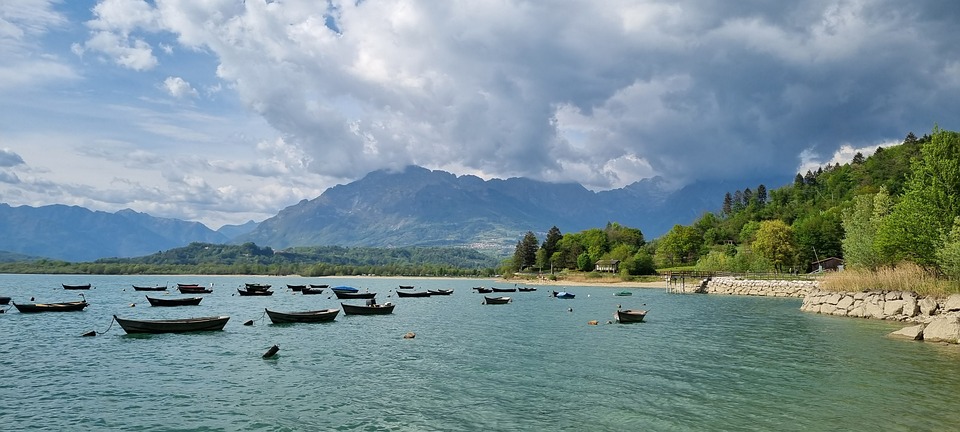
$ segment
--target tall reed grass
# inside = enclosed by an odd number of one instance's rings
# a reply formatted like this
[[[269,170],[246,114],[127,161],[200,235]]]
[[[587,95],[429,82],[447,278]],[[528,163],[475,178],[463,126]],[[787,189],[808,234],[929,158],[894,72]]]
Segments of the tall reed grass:
[[[923,296],[941,296],[960,292],[960,285],[955,281],[949,281],[926,269],[913,263],[902,263],[895,266],[886,266],[875,269],[848,269],[838,272],[830,272],[821,279],[820,288],[825,290],[854,292],[869,291],[912,291]]]

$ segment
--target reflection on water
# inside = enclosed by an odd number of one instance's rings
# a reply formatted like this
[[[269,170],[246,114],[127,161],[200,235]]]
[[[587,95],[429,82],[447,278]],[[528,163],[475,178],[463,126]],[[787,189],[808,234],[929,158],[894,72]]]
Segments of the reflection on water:
[[[172,277],[1,275],[0,295],[26,302],[31,295],[44,302],[73,300],[77,294],[60,289],[60,283],[92,283],[97,287],[85,293],[91,305],[85,312],[25,315],[12,310],[0,316],[5,355],[1,356],[0,420],[5,430],[450,430],[622,430],[953,430],[954,397],[960,389],[960,351],[957,347],[900,341],[884,337],[898,324],[799,313],[800,300],[668,294],[656,289],[635,289],[633,297],[613,297],[621,288],[563,287],[578,296],[570,301],[550,297],[550,288],[528,293],[508,293],[515,301],[507,305],[484,305],[470,287],[494,284],[487,280],[308,279],[292,277],[189,277],[191,283],[214,284],[214,291],[195,307],[153,308],[130,285],[174,284]],[[285,312],[339,307],[339,301],[327,295],[294,295],[284,284],[309,283],[348,284],[380,293],[377,298],[398,304],[393,316],[340,316],[330,324],[271,325],[262,312],[265,306]],[[232,317],[223,332],[176,335],[126,335],[110,321],[112,317],[175,318],[226,314]],[[645,324],[606,324],[619,303],[626,308],[646,304],[650,311]],[[426,289],[455,288],[454,295],[425,298],[398,298],[391,292],[400,283]],[[270,297],[239,297],[234,288],[245,282],[270,282],[278,293]],[[274,343],[282,348],[275,358],[264,360],[261,356]],[[110,331],[94,338],[79,337],[85,331]],[[401,338],[409,330],[418,334],[414,340]]]

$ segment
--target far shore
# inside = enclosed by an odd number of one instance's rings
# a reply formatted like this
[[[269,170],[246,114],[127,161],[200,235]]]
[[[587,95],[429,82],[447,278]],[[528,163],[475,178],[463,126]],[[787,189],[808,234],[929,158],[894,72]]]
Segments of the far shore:
[[[529,279],[517,278],[513,279],[474,277],[426,276],[381,276],[375,275],[311,276],[289,275],[278,276],[274,275],[220,275],[186,274],[184,275],[142,275],[146,276],[163,276],[185,280],[193,278],[236,278],[240,277],[259,278],[304,278],[321,280],[325,278],[346,279],[352,279],[373,278],[391,280],[406,280],[417,279],[440,280],[460,280],[465,279],[490,281],[490,284],[505,285],[515,284],[520,285],[543,286],[579,286],[621,288],[666,288],[667,284],[663,281],[625,281],[609,279],[596,280],[584,278],[551,280],[547,278],[535,279]]]

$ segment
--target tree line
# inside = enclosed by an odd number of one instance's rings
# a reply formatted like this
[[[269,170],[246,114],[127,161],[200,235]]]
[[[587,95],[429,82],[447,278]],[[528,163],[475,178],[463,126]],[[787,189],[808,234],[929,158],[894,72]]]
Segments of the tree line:
[[[815,262],[831,257],[843,258],[848,266],[874,268],[893,265],[906,261],[916,263],[934,272],[960,281],[960,133],[934,128],[933,133],[918,137],[909,132],[902,143],[888,148],[878,147],[869,158],[858,152],[847,164],[828,164],[795,176],[793,183],[772,190],[763,184],[724,194],[716,212],[706,212],[689,225],[675,225],[663,236],[646,243],[640,230],[610,223],[603,229],[592,229],[564,235],[554,225],[540,243],[534,232],[527,232],[517,244],[513,256],[501,265],[501,271],[592,270],[600,260],[619,260],[621,275],[653,274],[657,269],[678,268],[706,271],[752,272],[809,272]]]

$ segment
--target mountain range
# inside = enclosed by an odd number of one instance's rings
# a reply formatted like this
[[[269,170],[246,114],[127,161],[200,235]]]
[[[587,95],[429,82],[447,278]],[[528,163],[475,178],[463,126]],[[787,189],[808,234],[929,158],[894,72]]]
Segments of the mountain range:
[[[719,182],[699,182],[671,192],[662,178],[645,179],[619,189],[593,192],[576,183],[550,183],[521,178],[483,180],[478,177],[410,166],[400,171],[375,171],[352,183],[330,187],[317,198],[302,201],[279,211],[277,215],[261,222],[227,226],[215,231],[198,222],[155,217],[127,209],[112,213],[62,205],[37,207],[0,205],[0,252],[73,261],[90,261],[106,257],[134,257],[195,243],[253,243],[278,249],[299,246],[329,245],[386,247],[407,246],[465,246],[506,255],[526,232],[544,233],[555,225],[565,233],[600,227],[612,222],[640,229],[648,239],[656,238],[675,224],[689,224],[705,211],[718,210],[725,192],[746,187],[755,188],[761,181],[735,185]]]

